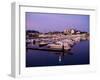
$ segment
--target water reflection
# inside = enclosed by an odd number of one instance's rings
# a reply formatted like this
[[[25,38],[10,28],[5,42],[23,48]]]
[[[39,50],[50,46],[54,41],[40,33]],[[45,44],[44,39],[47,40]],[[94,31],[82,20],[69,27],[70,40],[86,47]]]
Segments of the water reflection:
[[[83,41],[79,43],[74,46],[73,47],[70,51],[66,52],[67,51],[59,51],[61,52],[57,51],[59,52],[55,51],[47,51],[39,50],[27,49],[26,56],[26,67],[30,67],[41,66],[49,66],[64,65],[69,65],[84,64],[89,64],[89,41]]]

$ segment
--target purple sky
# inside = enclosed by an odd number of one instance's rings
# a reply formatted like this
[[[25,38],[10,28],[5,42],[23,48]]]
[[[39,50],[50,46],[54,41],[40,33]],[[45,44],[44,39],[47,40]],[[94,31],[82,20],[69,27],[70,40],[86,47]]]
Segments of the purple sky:
[[[68,14],[59,14],[45,13],[38,13],[30,12],[26,12],[26,30],[36,30],[40,32],[44,32],[55,31],[63,31],[63,30],[68,28],[72,28],[83,31],[89,32],[89,15],[82,15]]]

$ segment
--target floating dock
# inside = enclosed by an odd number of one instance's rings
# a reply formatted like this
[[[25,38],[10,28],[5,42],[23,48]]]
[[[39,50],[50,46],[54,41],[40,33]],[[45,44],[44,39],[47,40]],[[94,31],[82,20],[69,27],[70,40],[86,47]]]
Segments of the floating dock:
[[[28,49],[35,50],[46,51],[59,52],[67,52],[71,50],[72,49],[65,50],[67,49],[56,49],[44,48],[26,48],[28,51]]]

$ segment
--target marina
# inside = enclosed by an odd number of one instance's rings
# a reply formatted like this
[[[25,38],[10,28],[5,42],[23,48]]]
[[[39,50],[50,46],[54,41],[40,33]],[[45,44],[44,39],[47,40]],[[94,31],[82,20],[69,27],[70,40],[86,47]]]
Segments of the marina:
[[[69,55],[74,56],[72,55],[76,55],[77,52],[78,51],[74,52],[73,51],[75,50],[73,50],[75,47],[76,46],[79,44],[84,43],[82,42],[87,43],[89,40],[89,34],[85,32],[86,33],[82,33],[78,31],[78,33],[77,34],[73,33],[72,35],[72,33],[65,35],[64,33],[58,32],[60,33],[56,33],[48,34],[50,33],[46,34],[48,33],[44,34],[40,33],[39,35],[39,32],[37,37],[36,35],[38,34],[35,34],[35,37],[32,38],[28,37],[26,41],[26,49],[27,55],[30,55],[30,51],[32,52],[31,55],[35,55],[32,57],[35,58],[34,56],[38,55],[37,57],[44,55],[46,56],[45,58],[47,57],[48,59],[49,54],[50,55],[56,56],[58,58],[58,62],[60,62],[57,64],[64,63],[69,64],[69,62],[70,62],[70,65],[71,63],[70,61],[69,60],[68,62],[64,60],[63,59]],[[43,58],[43,60],[43,64],[40,63],[42,60],[39,62],[38,62],[39,64],[38,65],[34,63],[32,63],[34,62],[33,60],[35,59],[32,59],[33,62],[32,62],[31,66],[34,64],[36,66],[43,66],[45,64],[47,65],[47,63],[44,63],[45,62]],[[76,50],[80,50],[79,49],[82,51],[81,49],[83,48],[81,47],[82,48],[78,47],[76,48],[80,48]],[[78,63],[80,61],[75,61],[77,62],[73,63],[72,64]],[[51,63],[53,64],[51,61],[48,66],[52,64]],[[90,43],[86,44],[87,46],[90,45],[88,44]],[[27,59],[28,62],[30,59]],[[78,54],[84,53],[82,52],[80,53]],[[33,35],[34,36],[34,33],[32,33]],[[75,56],[75,57],[76,58],[78,56]],[[29,67],[28,63],[27,66]],[[86,45],[85,44],[81,44],[84,45]],[[42,58],[37,58],[40,59]],[[89,55],[88,53],[87,55]],[[48,56],[47,56],[46,55],[48,55]],[[88,62],[89,64],[89,61]]]
[[[35,66],[33,67],[38,66],[46,66],[44,65],[49,66],[51,66],[56,65],[54,66],[59,65],[66,65],[64,64],[69,65],[84,64],[89,64],[89,50],[88,45],[89,47],[89,41],[82,41],[78,43],[74,46],[73,46],[71,50],[63,53],[61,50],[61,52],[59,51],[53,51],[49,50],[51,51],[39,50],[35,50],[31,48],[32,49],[28,49],[26,56],[27,56],[26,59],[27,65],[25,66],[30,67]]]
[[[90,24],[89,17],[90,19],[89,15],[82,15],[70,14],[66,14],[44,13],[38,13],[26,12],[26,67],[31,67],[48,66],[65,65],[74,65],[85,64],[89,64],[89,45],[90,38],[89,28]]]
[[[39,50],[52,51],[59,51],[57,52],[61,51],[59,52],[63,51],[67,51],[71,50],[71,49],[73,46],[81,41],[84,41],[90,39],[87,37],[90,37],[85,34],[87,33],[83,34],[78,34],[74,35],[76,34],[70,35],[66,35],[62,34],[62,36],[60,33],[60,38],[58,34],[57,34],[55,38],[54,36],[55,34],[50,35],[52,36],[49,35],[50,38],[48,38],[47,34],[45,38],[44,38],[42,34],[42,37],[38,37],[34,39],[27,39],[26,44],[26,48],[29,49]]]

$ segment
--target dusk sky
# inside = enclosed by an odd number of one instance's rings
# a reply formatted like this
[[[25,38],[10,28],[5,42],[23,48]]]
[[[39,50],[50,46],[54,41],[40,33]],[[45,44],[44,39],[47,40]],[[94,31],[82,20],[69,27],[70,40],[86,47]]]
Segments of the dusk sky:
[[[83,31],[89,32],[89,15],[82,15],[68,14],[60,14],[46,13],[38,13],[30,12],[26,12],[26,30],[36,30],[40,32],[44,32],[45,34],[45,32],[54,31],[64,31],[64,29],[71,28],[72,28]]]

